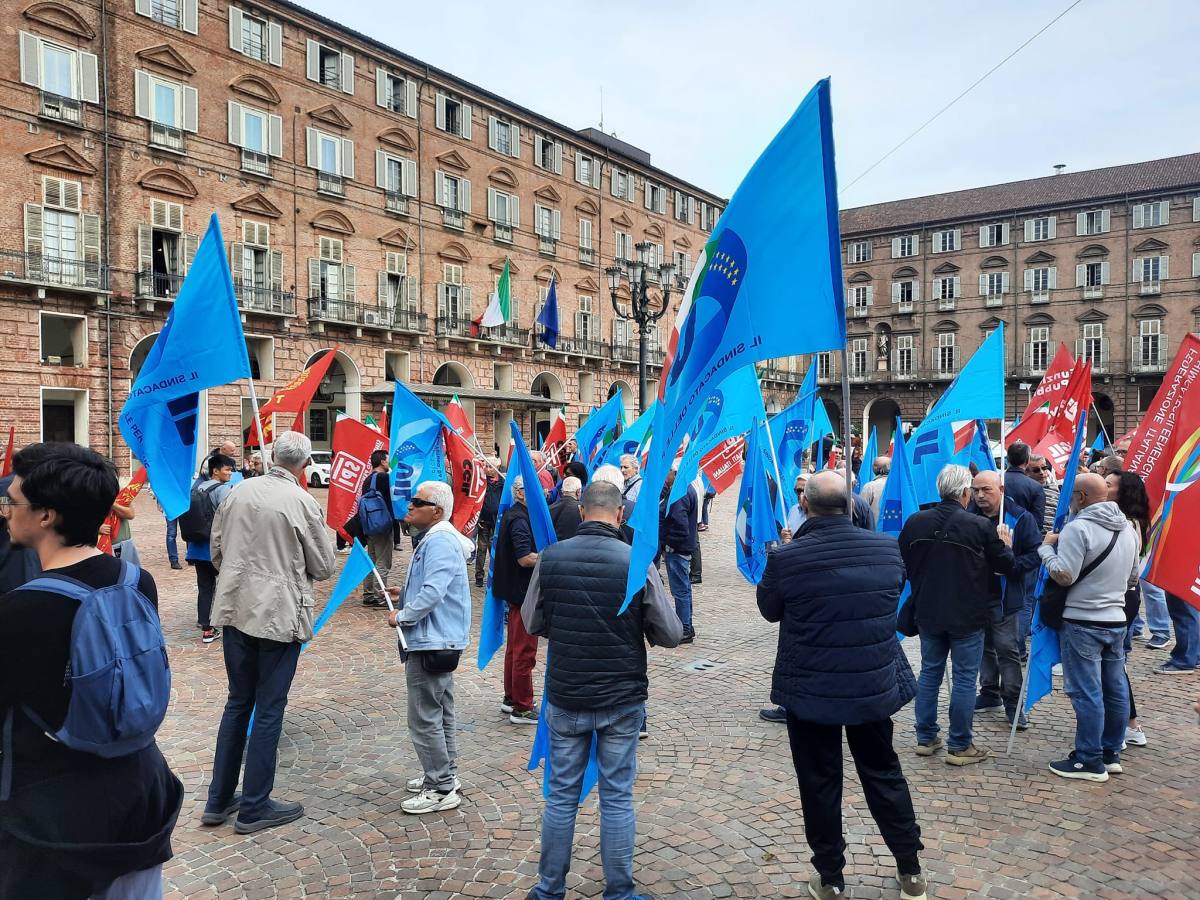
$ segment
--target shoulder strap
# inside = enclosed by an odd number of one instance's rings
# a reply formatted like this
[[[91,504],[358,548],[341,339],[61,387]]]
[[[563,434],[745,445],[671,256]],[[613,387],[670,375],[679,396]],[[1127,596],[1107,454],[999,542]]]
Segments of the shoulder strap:
[[[141,570],[136,566],[123,560],[121,563],[122,567],[121,584],[127,586],[136,588],[140,579]]]
[[[94,591],[94,589],[71,577],[50,572],[44,574],[22,586],[19,590],[28,590],[41,591],[58,594],[81,602]]]
[[[1076,585],[1080,583],[1098,567],[1107,557],[1113,549],[1122,532],[1115,530],[1106,548],[1092,561],[1083,568],[1073,584]]]

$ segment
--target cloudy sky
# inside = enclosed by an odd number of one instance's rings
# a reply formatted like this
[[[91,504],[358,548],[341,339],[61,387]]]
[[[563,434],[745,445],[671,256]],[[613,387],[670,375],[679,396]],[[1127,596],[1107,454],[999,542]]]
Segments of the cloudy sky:
[[[396,5],[397,15],[381,16],[378,0],[301,0],[318,12],[575,128],[598,125],[603,91],[604,129],[650,152],[654,164],[726,197],[817,78],[832,75],[837,163],[844,207],[1050,174],[1056,162],[1076,170],[1200,151],[1200,105],[1195,63],[1200,52],[1200,4],[1192,0],[1085,0],[929,127],[855,185],[849,184],[915,128],[1069,5],[1071,0],[980,2],[973,0],[845,0],[837,4],[766,0],[606,0],[602,3],[474,0]]]

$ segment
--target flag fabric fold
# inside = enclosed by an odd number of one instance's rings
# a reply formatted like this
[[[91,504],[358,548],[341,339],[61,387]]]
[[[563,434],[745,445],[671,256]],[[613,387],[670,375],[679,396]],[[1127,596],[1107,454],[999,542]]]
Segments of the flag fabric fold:
[[[374,570],[374,565],[362,544],[355,538],[352,543],[351,548],[329,598],[322,611],[313,623],[313,640],[317,636],[332,616],[344,602]],[[302,652],[311,643],[311,639],[302,646]]]
[[[747,458],[740,489],[735,526],[735,546],[737,567],[749,583],[757,585],[761,580],[766,566],[768,544],[778,541],[783,523],[779,516],[780,495],[778,489],[772,490],[772,478],[767,472],[773,467],[770,457],[770,448],[763,445],[771,438],[764,422],[755,421],[751,427],[747,444]]]
[[[909,458],[903,434],[901,422],[897,419],[893,440],[894,446],[890,470],[879,500],[880,515],[876,526],[877,531],[898,537],[907,519],[920,508],[909,464]]]
[[[876,427],[872,425],[861,462],[858,478],[855,484],[855,493],[860,493],[865,483],[873,478],[873,470],[874,460],[878,454]]]
[[[327,502],[326,523],[344,538],[350,538],[344,527],[356,511],[363,485],[371,469],[370,456],[374,451],[388,448],[388,438],[362,422],[344,416],[338,418],[334,425]]]
[[[443,428],[443,439],[447,457],[451,486],[454,493],[454,505],[451,523],[460,533],[469,538],[475,535],[487,487],[487,475],[483,460],[463,436],[448,428]]]
[[[600,465],[604,450],[616,439],[623,423],[624,409],[622,392],[616,391],[604,405],[587,417],[575,433],[580,459],[588,469],[589,476]]]
[[[539,340],[544,344],[552,349],[556,349],[559,332],[559,315],[556,291],[556,283],[552,277],[548,290],[546,300],[535,323],[541,325],[543,330],[539,335]]]
[[[733,373],[714,390],[705,401],[701,414],[689,435],[688,440],[668,502],[674,502],[683,496],[698,472],[701,460],[707,453],[727,440],[742,436],[767,420],[755,366],[747,366]],[[773,478],[775,469],[773,464],[770,470]]]
[[[260,441],[256,423],[252,420],[246,446],[260,446],[272,443],[274,439],[272,415],[279,413],[296,413],[292,430],[302,430],[303,416],[336,357],[340,344],[335,344],[318,359],[291,379],[285,386],[274,393],[269,400],[260,407],[259,412],[265,434]]]
[[[803,471],[805,453],[813,442],[818,384],[815,359],[810,365],[795,401],[768,421],[777,455],[781,479],[785,485],[791,485]]]
[[[114,506],[130,506],[146,483],[147,471],[143,466],[135,472],[127,485],[120,490],[114,501]],[[113,555],[114,539],[120,527],[120,520],[115,512],[110,512],[103,522],[110,527],[108,534],[99,536],[96,547],[106,554]]]
[[[445,475],[445,451],[441,427],[454,428],[447,419],[422,401],[398,380],[394,390],[389,448],[391,464],[390,479],[394,517],[402,520],[407,513],[408,504],[418,484],[425,480],[442,480]]]
[[[148,469],[148,478],[168,520],[180,517],[189,507],[191,483],[196,470],[200,391],[251,377],[246,343],[217,215],[212,215],[206,232],[163,327],[155,341],[121,411],[118,427],[134,455]]]
[[[1055,355],[1037,387],[1030,397],[1025,410],[1006,437],[1006,447],[1019,440],[1034,448],[1050,430],[1050,415],[1066,394],[1075,364],[1075,360],[1065,344],[1060,343]]]
[[[452,427],[453,431],[470,441],[475,435],[465,409],[456,392],[447,406],[445,415]]]
[[[506,256],[503,270],[495,291],[490,295],[488,305],[480,317],[474,323],[476,332],[479,327],[496,327],[504,325],[510,320],[511,296],[510,262]]]

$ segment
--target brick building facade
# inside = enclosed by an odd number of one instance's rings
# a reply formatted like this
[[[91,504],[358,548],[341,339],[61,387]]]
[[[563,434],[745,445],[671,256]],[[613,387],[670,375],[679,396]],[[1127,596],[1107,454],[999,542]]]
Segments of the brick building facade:
[[[514,416],[529,439],[547,426],[552,408],[565,407],[569,426],[620,388],[631,411],[636,403],[637,338],[632,325],[614,316],[604,269],[645,241],[652,265],[675,263],[671,307],[725,201],[652,166],[648,154],[591,128],[575,131],[289,3],[215,0],[114,0],[68,4],[4,0],[6,61],[0,67],[0,107],[7,121],[0,148],[6,194],[0,202],[0,314],[11,373],[0,421],[15,423],[19,443],[42,439],[79,440],[127,462],[129,456],[113,426],[132,380],[162,325],[213,210],[221,217],[260,398],[291,378],[322,349],[339,343],[338,357],[310,412],[307,428],[317,447],[327,446],[335,413],[378,414],[397,377],[437,404],[458,391],[486,448]],[[250,411],[244,383],[210,391],[202,406],[202,430],[209,445],[249,428]],[[470,323],[485,307],[506,259],[510,261],[514,297],[511,323],[473,337]],[[561,334],[556,352],[537,344],[532,327],[552,278],[557,286]],[[652,379],[659,369],[670,311],[652,336]],[[783,403],[790,373],[774,386]]]

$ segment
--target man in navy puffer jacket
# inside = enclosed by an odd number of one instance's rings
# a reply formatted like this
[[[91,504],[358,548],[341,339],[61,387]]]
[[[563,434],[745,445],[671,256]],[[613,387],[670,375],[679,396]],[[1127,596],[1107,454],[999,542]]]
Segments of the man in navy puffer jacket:
[[[841,823],[843,726],[871,813],[896,861],[902,899],[913,900],[926,896],[918,856],[923,847],[906,779],[892,745],[892,715],[915,697],[915,678],[896,638],[896,609],[906,573],[894,538],[855,527],[846,513],[845,478],[829,470],[809,478],[802,500],[808,517],[791,542],[772,552],[756,595],[760,611],[768,621],[781,623],[771,699],[787,710],[787,727],[802,800],[805,830],[816,872],[809,883],[809,893],[820,900],[844,894],[845,843]]]

